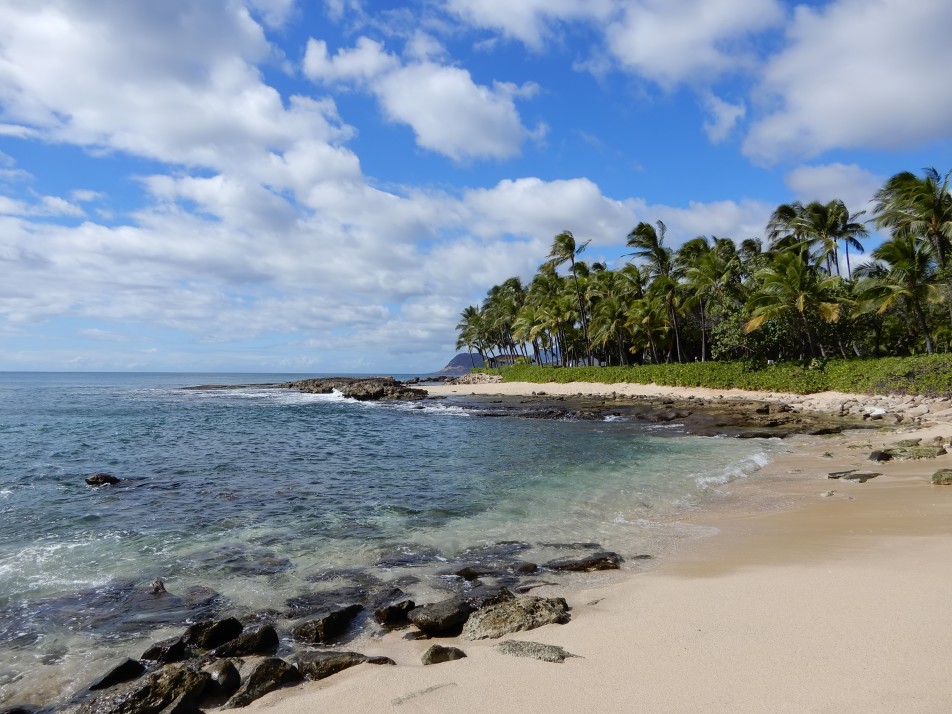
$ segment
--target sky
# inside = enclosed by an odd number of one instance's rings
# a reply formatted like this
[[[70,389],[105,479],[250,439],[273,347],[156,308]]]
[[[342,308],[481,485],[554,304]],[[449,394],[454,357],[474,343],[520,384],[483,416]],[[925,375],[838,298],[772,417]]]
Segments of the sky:
[[[563,229],[590,243],[582,258],[624,265],[626,235],[638,222],[664,220],[671,248],[697,235],[762,238],[769,214],[781,202],[842,199],[852,211],[864,210],[876,189],[896,172],[952,168],[952,2],[945,0],[423,0],[405,3],[359,0],[0,0],[0,370],[417,373],[438,370],[454,355],[459,312],[511,275],[530,279]]]

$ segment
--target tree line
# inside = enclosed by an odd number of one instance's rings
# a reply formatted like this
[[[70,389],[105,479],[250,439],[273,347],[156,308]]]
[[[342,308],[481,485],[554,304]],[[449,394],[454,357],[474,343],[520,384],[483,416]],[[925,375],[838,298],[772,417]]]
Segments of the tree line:
[[[851,213],[843,201],[781,204],[771,215],[762,238],[747,238],[738,243],[728,237],[698,236],[675,249],[667,245],[666,224],[641,222],[627,235],[628,262],[616,269],[578,259],[588,245],[566,230],[554,237],[549,254],[527,286],[518,276],[490,288],[482,304],[464,308],[459,321],[457,346],[496,363],[520,362],[557,365],[600,364],[618,365],[717,360],[789,360],[832,357],[905,355],[951,351],[952,343],[952,197],[949,176],[930,168],[918,175],[905,171],[890,178],[875,194],[871,216],[864,220],[865,212]],[[890,236],[861,260],[870,225]]]

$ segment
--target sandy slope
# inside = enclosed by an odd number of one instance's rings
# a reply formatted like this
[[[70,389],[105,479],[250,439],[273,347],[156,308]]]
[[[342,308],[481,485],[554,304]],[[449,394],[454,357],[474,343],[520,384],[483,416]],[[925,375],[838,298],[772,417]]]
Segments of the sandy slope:
[[[287,714],[310,712],[875,712],[947,712],[952,710],[952,620],[947,611],[952,585],[952,487],[932,487],[927,480],[937,468],[952,467],[952,454],[928,461],[873,464],[865,458],[870,449],[907,437],[910,433],[854,432],[830,437],[797,438],[795,453],[769,466],[760,479],[733,485],[732,506],[693,516],[692,523],[715,526],[720,532],[667,559],[659,568],[605,586],[603,576],[591,575],[589,589],[572,593],[573,621],[511,636],[516,639],[556,644],[579,656],[560,665],[504,656],[488,642],[453,642],[468,652],[468,659],[424,668],[418,659],[430,642],[404,642],[392,634],[379,647],[398,660],[397,668],[362,665],[323,681],[273,693],[249,707],[248,711]],[[826,479],[827,472],[843,468],[873,469],[884,474],[863,484]],[[595,393],[588,385],[530,385],[551,393]],[[952,435],[952,424],[940,423],[915,433],[927,437]],[[507,389],[512,385],[466,385],[461,393]]]

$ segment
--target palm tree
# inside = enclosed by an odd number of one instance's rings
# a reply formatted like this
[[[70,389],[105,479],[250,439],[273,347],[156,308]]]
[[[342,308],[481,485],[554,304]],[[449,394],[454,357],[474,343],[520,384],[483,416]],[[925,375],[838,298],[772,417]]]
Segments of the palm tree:
[[[905,304],[912,313],[924,338],[927,353],[932,354],[934,349],[924,306],[939,299],[938,289],[934,282],[936,275],[936,264],[932,244],[909,233],[903,234],[897,233],[870,254],[878,263],[861,266],[856,270],[861,279],[856,289],[859,300],[859,311],[876,310],[880,315],[898,304]]]
[[[830,276],[822,277],[818,270],[806,260],[802,253],[785,251],[776,254],[771,265],[758,273],[756,277],[760,286],[749,303],[752,317],[745,325],[745,332],[749,333],[757,329],[765,322],[795,313],[799,317],[805,332],[811,356],[815,354],[814,339],[810,321],[817,314],[828,323],[838,320],[841,310],[841,304],[831,299],[830,294],[839,284],[840,279]],[[826,356],[824,348],[820,343],[821,355]]]
[[[950,171],[942,177],[934,167],[923,170],[924,175],[921,179],[910,172],[902,172],[893,176],[875,195],[874,219],[877,228],[890,228],[894,234],[918,236],[929,240],[940,268],[946,268],[952,243],[952,195],[950,191]]]
[[[729,295],[739,269],[736,257],[729,260],[725,259],[726,250],[709,249],[705,251],[700,251],[694,261],[685,268],[685,287],[691,295],[684,305],[689,308],[697,305],[700,312],[701,342],[701,361],[706,361],[707,351],[707,332],[710,303],[715,300],[725,300]]]
[[[592,363],[591,345],[589,339],[587,318],[578,281],[578,276],[576,270],[576,257],[584,251],[590,241],[578,245],[572,233],[566,229],[554,237],[548,257],[550,260],[544,265],[553,269],[569,261],[578,303],[579,315],[581,321],[588,363]]]
[[[816,260],[825,263],[827,272],[832,275],[835,264],[837,276],[840,272],[838,256],[839,242],[844,242],[848,276],[851,272],[849,261],[849,248],[862,252],[862,246],[858,238],[868,234],[864,224],[858,220],[865,212],[850,214],[844,203],[838,199],[825,203],[814,201],[805,206],[801,203],[783,204],[774,211],[767,226],[768,235],[777,250],[808,250],[814,254]]]
[[[674,331],[677,362],[683,362],[680,337],[680,326],[678,320],[678,288],[674,273],[672,252],[664,244],[666,233],[666,225],[660,220],[653,226],[646,222],[640,222],[628,235],[626,244],[636,250],[630,255],[645,261],[648,274],[652,281],[651,287],[657,295],[662,293]]]

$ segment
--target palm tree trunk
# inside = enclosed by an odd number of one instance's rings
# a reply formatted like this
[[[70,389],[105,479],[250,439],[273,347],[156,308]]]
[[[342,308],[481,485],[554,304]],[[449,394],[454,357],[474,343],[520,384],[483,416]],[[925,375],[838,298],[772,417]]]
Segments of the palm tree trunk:
[[[929,331],[925,315],[918,301],[914,301],[912,305],[918,319],[920,327],[924,336],[927,353],[931,355],[934,353],[934,348]]]
[[[586,349],[586,354],[590,366],[592,359],[591,346],[589,341],[587,321],[577,278],[574,257],[573,255],[571,262],[571,267],[575,289],[577,296],[580,319],[581,320]]]

